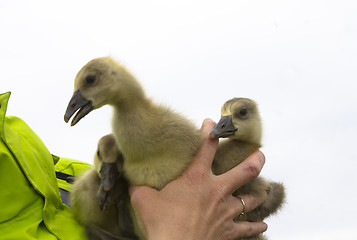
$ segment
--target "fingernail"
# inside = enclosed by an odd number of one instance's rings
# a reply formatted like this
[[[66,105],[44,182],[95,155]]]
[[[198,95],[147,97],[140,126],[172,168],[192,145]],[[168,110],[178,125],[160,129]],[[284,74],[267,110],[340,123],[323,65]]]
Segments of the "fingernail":
[[[260,158],[259,159],[264,166],[265,163],[265,156],[261,151],[260,154]]]
[[[268,227],[268,226],[265,222],[261,222],[263,223],[262,226],[262,230],[263,232],[267,231]]]

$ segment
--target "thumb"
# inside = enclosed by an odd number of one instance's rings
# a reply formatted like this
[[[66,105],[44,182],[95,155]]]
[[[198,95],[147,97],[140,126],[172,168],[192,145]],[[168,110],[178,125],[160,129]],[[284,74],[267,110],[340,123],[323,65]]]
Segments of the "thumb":
[[[209,135],[215,124],[211,119],[205,119],[203,123],[201,128],[201,132],[203,139],[203,140],[192,161],[192,164],[198,163],[204,165],[206,169],[211,169],[212,162],[217,148],[218,146],[218,140],[216,139],[211,139]]]

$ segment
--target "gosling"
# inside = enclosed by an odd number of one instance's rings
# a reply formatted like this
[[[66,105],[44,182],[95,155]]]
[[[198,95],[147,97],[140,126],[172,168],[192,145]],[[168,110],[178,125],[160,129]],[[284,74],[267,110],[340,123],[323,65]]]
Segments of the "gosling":
[[[74,215],[77,220],[86,227],[88,235],[90,239],[134,239],[136,238],[134,233],[129,211],[127,207],[130,200],[128,193],[128,185],[126,181],[122,176],[123,155],[118,148],[113,135],[109,134],[101,138],[98,143],[97,151],[94,157],[94,163],[92,168],[74,182],[71,194],[71,204]]]
[[[122,152],[125,157],[124,166],[124,172],[131,185],[147,185],[160,190],[169,182],[179,176],[191,160],[199,146],[202,138],[200,132],[192,122],[165,106],[156,104],[146,96],[142,87],[132,74],[121,65],[109,57],[95,59],[87,63],[78,73],[75,79],[73,96],[68,105],[64,118],[67,123],[77,110],[79,110],[72,120],[72,126],[93,110],[107,104],[113,106],[114,110],[112,125],[113,133]]]
[[[228,138],[221,141],[218,147],[212,166],[213,173],[217,175],[221,174],[231,169],[239,164],[261,146],[262,130],[261,118],[258,109],[257,105],[253,100],[246,98],[234,98],[224,103],[221,109],[221,119],[212,130],[210,134],[211,138]],[[261,177],[257,177],[237,190],[233,195],[246,194],[252,194],[265,202],[263,204],[251,212],[239,217],[239,220],[256,221],[261,221],[270,215],[275,213],[281,208],[285,201],[285,189],[282,183],[270,182]],[[251,239],[263,239],[265,238],[261,235]]]

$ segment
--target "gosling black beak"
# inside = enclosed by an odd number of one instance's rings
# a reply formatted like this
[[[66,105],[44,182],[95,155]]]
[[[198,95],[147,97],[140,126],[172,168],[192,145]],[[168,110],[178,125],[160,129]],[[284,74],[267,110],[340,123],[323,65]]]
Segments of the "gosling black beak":
[[[210,137],[213,138],[225,138],[234,135],[237,130],[238,129],[234,127],[232,120],[232,116],[222,116],[218,123],[216,124],[210,133]]]
[[[100,171],[101,172],[101,176],[102,184],[104,191],[110,191],[113,187],[116,180],[119,176],[119,172],[117,168],[117,164],[115,163],[111,163],[103,162],[102,167]]]
[[[71,126],[73,126],[78,122],[85,116],[94,109],[94,108],[91,102],[83,97],[79,89],[75,91],[69,103],[66,111],[64,117],[64,121],[67,123],[76,111],[79,109],[77,113],[74,117],[71,123]]]

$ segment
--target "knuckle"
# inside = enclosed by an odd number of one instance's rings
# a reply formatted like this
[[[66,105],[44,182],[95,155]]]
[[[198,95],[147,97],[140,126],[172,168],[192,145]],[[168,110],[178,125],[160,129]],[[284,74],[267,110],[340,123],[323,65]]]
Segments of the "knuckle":
[[[261,167],[260,169],[260,166],[256,163],[249,163],[246,168],[247,172],[248,172],[249,176],[251,179],[255,178],[259,175]]]
[[[248,237],[254,236],[255,234],[255,230],[253,226],[248,226],[246,230],[246,233]]]

